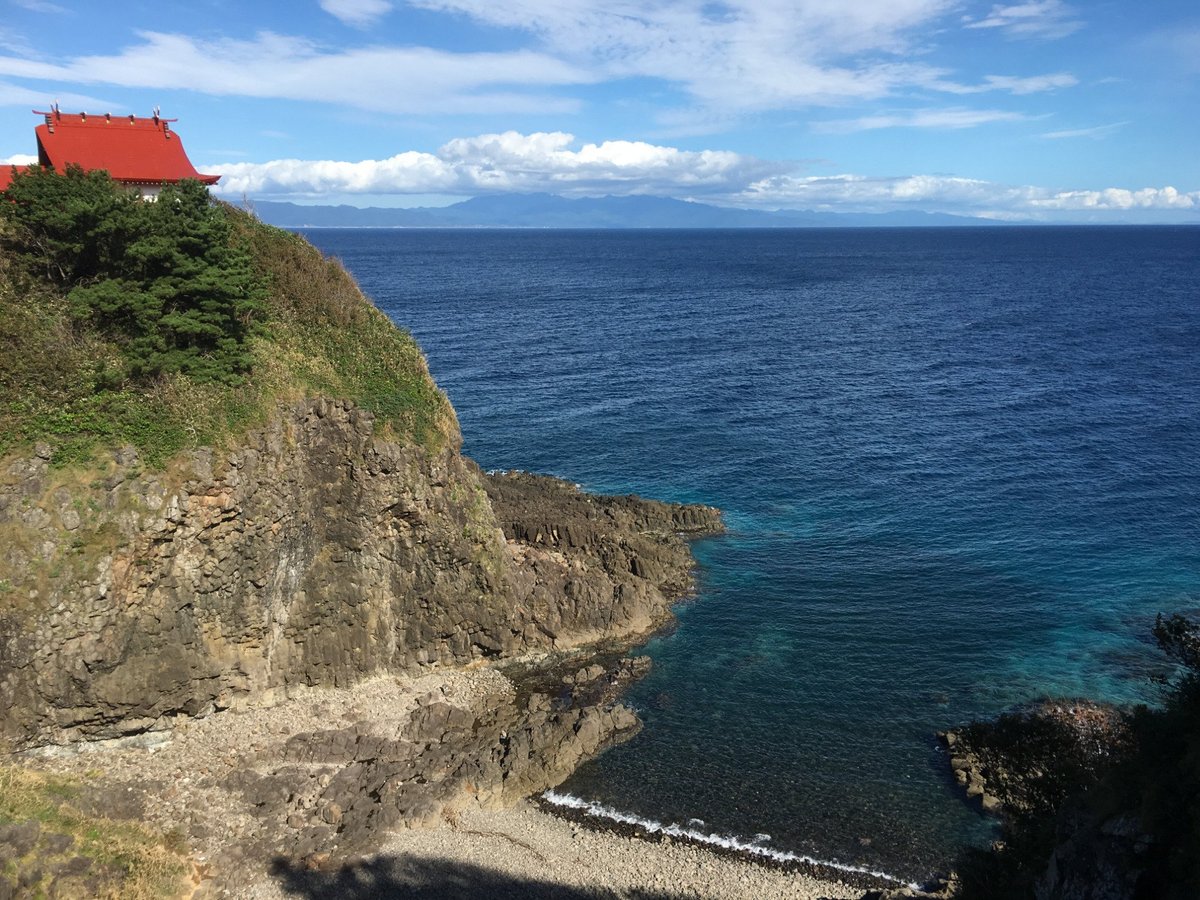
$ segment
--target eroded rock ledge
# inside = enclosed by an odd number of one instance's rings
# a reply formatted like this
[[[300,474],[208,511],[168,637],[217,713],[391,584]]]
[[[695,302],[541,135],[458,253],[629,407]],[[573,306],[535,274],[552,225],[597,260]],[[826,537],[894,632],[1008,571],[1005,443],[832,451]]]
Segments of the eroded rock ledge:
[[[525,690],[496,667],[439,671],[418,677],[384,675],[349,688],[307,688],[275,706],[185,720],[153,741],[127,740],[103,747],[87,743],[36,754],[30,764],[75,777],[85,786],[74,804],[112,817],[140,819],[159,832],[180,834],[192,854],[198,896],[249,896],[274,865],[321,868],[338,865],[377,848],[388,831],[455,821],[462,809],[507,807],[524,796],[560,784],[581,762],[635,734],[641,725],[631,710],[613,702],[616,693],[644,670],[646,661],[625,659],[607,667],[582,666],[565,659],[540,680],[559,686],[551,693]]]

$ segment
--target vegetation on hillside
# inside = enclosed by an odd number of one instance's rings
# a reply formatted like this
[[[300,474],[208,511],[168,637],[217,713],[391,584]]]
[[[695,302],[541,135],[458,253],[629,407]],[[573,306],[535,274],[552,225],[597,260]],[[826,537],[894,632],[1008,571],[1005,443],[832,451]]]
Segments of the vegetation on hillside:
[[[0,455],[41,441],[50,444],[56,465],[87,461],[99,450],[131,443],[149,466],[160,466],[182,448],[228,444],[249,428],[266,420],[280,402],[316,394],[346,398],[375,413],[383,434],[433,447],[458,439],[453,411],[430,379],[421,353],[409,334],[397,328],[363,297],[346,272],[298,236],[257,223],[250,215],[213,200],[199,182],[185,182],[165,189],[157,203],[142,202],[102,173],[72,169],[61,175],[47,170],[17,172],[0,205]]]
[[[187,893],[191,866],[186,846],[179,837],[156,834],[137,822],[116,820],[94,809],[102,800],[88,797],[85,788],[76,781],[10,765],[0,766],[0,894],[22,897],[83,897],[140,900],[178,897]]]

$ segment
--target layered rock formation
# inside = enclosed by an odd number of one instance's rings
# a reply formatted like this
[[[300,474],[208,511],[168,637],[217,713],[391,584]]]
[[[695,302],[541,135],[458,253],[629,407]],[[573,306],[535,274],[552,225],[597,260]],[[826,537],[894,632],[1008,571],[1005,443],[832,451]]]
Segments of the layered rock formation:
[[[377,438],[371,414],[343,402],[319,399],[296,403],[228,451],[205,450],[184,454],[163,472],[145,471],[131,451],[117,452],[99,471],[52,470],[46,453],[6,461],[0,474],[0,707],[4,708],[2,740],[13,748],[115,737],[168,727],[176,717],[273,702],[300,686],[349,684],[372,674],[562,650],[606,639],[628,639],[661,623],[689,582],[690,558],[678,532],[701,534],[721,528],[717,511],[621,498],[586,497],[568,484],[525,476],[485,477],[472,462],[450,448],[435,454]]]

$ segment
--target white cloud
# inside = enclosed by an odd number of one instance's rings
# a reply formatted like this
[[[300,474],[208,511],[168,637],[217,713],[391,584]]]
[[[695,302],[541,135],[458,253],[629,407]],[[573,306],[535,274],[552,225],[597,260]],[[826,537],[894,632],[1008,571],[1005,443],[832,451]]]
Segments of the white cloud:
[[[1156,62],[1166,60],[1187,75],[1200,74],[1200,22],[1194,21],[1190,23],[1180,23],[1168,29],[1157,30],[1143,37],[1137,44],[1139,50],[1153,58]]]
[[[474,195],[544,191],[564,196],[635,195],[669,196],[747,208],[867,212],[910,209],[1007,219],[1030,218],[1051,220],[1072,217],[1116,222],[1123,215],[1200,214],[1200,190],[1185,193],[1174,188],[1060,190],[1028,185],[1009,185],[955,176],[917,174],[897,177],[872,177],[853,174],[810,176],[797,172],[798,164],[768,161],[724,150],[685,151],[669,146],[624,141],[578,144],[571,135],[559,132],[526,134],[508,132],[451,140],[435,153],[408,151],[383,160],[339,161],[281,160],[200,167],[223,174],[219,190],[233,196],[320,198],[325,195]]]
[[[960,108],[945,109],[923,109],[880,114],[849,119],[826,120],[814,123],[813,128],[818,132],[840,134],[891,128],[947,129],[954,130],[974,127],[998,122],[1023,120],[1028,117],[1020,113],[1000,110],[980,110]]]
[[[529,48],[491,53],[454,52],[430,47],[383,45],[336,49],[299,37],[264,32],[251,39],[201,39],[191,35],[141,32],[137,43],[114,52],[47,61],[14,49],[0,59],[0,75],[73,83],[197,91],[210,94],[322,102],[393,114],[546,114],[579,112],[584,105],[563,90],[580,85],[636,79],[658,80],[681,96],[655,104],[653,116],[672,133],[704,133],[752,113],[883,100],[920,88],[964,95],[992,90],[1024,94],[1071,86],[1076,80],[1067,73],[1035,76],[993,75],[980,85],[957,84],[910,43],[937,29],[961,0],[655,0],[407,0],[409,5],[513,31]],[[1058,0],[1042,0],[1021,6],[996,7],[990,17],[970,27],[1023,27],[1053,19]],[[321,7],[348,24],[367,27],[396,6],[395,0],[320,0]]]
[[[1059,139],[1084,138],[1100,139],[1110,135],[1129,123],[1124,121],[1086,128],[1061,130],[1044,133],[1040,135],[1042,138],[1055,140]]]
[[[764,207],[833,210],[879,211],[904,207],[948,211],[1009,206],[1020,198],[1020,189],[1010,189],[985,181],[949,176],[916,175],[901,177],[873,177],[849,175],[803,177],[792,175],[774,176],[748,185],[739,198],[744,204]]]
[[[34,90],[29,88],[0,80],[0,106],[14,106],[46,109],[57,100],[62,106],[75,110],[100,112],[123,111],[122,105],[81,94]]]
[[[1063,37],[1081,28],[1083,24],[1076,16],[1075,11],[1061,0],[1032,0],[1028,2],[1011,5],[994,5],[988,15],[980,20],[964,16],[965,27],[975,29],[1000,29],[1011,36],[1050,39]]]
[[[700,108],[742,112],[879,98],[930,78],[934,70],[925,64],[900,61],[915,28],[928,26],[956,5],[958,0],[856,0],[852,4],[830,0],[662,0],[653,4],[635,0],[513,0],[501,4],[488,0],[409,0],[411,6],[463,14],[483,23],[531,33],[551,52],[611,78],[650,77],[678,84]]]
[[[1060,192],[1048,197],[1031,199],[1030,205],[1036,209],[1086,211],[1098,210],[1111,211],[1120,211],[1153,209],[1158,210],[1200,210],[1200,191],[1183,193],[1171,186],[1160,188],[1149,187],[1138,190],[1118,188],[1108,188],[1101,190],[1081,190]]]
[[[327,12],[347,24],[357,27],[367,27],[392,10],[392,4],[387,0],[320,0],[320,7]]]
[[[20,153],[0,158],[0,165],[7,166],[15,165],[18,166],[26,166],[38,164],[39,159],[36,154],[23,154]]]
[[[1077,78],[1069,73],[1054,73],[1043,75],[1022,77],[999,75],[985,75],[983,84],[975,85],[966,85],[939,80],[933,82],[928,86],[952,94],[972,94],[999,90],[1006,91],[1015,95],[1024,95],[1049,91],[1075,86],[1079,83]]]
[[[13,4],[19,7],[35,12],[43,13],[60,14],[66,12],[65,8],[48,0],[12,0]]]
[[[587,83],[594,77],[574,66],[544,54],[523,50],[499,53],[454,53],[419,47],[370,47],[332,52],[304,39],[263,32],[251,40],[223,39],[205,42],[186,35],[142,32],[142,42],[112,55],[83,56],[60,64],[0,55],[0,75],[79,83],[148,88],[194,90],[210,94],[315,101],[393,113],[568,113],[577,110],[578,102],[542,92],[546,88]]]
[[[801,177],[794,175],[773,176],[751,184],[740,194],[726,198],[730,203],[766,208],[792,208],[828,211],[857,211],[874,212],[901,209],[916,209],[1005,219],[1026,218],[1045,219],[1069,213],[1116,213],[1133,211],[1200,212],[1200,191],[1184,193],[1170,187],[1131,190],[1120,188],[1061,191],[1035,186],[1014,186],[953,176],[917,175],[898,177],[870,177],[855,175]]]
[[[773,163],[727,151],[688,151],[640,142],[618,141],[585,144],[573,150],[574,136],[562,132],[525,134],[510,132],[451,140],[435,154],[408,151],[383,160],[333,161],[278,160],[265,163],[237,163],[212,167],[223,175],[219,190],[231,194],[424,194],[431,193],[473,195],[478,193],[550,191],[570,196],[603,193],[637,194],[728,193],[766,175],[791,168],[788,164]]]

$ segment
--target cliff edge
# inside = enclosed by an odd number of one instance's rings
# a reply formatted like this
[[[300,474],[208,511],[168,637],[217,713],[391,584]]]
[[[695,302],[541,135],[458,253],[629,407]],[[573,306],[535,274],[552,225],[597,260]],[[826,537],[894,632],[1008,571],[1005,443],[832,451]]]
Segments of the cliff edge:
[[[722,529],[716,509],[585,494],[563,481],[520,473],[486,475],[462,453],[457,420],[413,340],[364,298],[345,271],[301,239],[211,200],[199,185],[181,184],[156,205],[133,202],[100,173],[21,173],[0,207],[0,462],[0,748],[34,768],[8,771],[24,792],[0,790],[0,818],[25,836],[0,856],[2,888],[89,894],[134,890],[141,850],[118,864],[105,855],[93,814],[144,821],[193,848],[193,884],[235,891],[245,861],[262,869],[274,853],[296,858],[371,846],[379,831],[449,813],[463,803],[504,804],[563,781],[580,762],[637,732],[639,721],[616,697],[646,666],[614,654],[664,622],[693,579],[686,538]],[[66,835],[37,823],[81,823]],[[161,840],[156,851],[174,859],[180,849]]]
[[[588,495],[560,481],[521,474],[487,476],[452,447],[434,451],[376,437],[373,414],[340,400],[312,399],[294,403],[229,450],[200,449],[182,453],[161,470],[146,469],[131,448],[119,449],[95,469],[58,471],[49,464],[50,450],[8,460],[0,475],[0,576],[7,600],[0,615],[0,698],[4,740],[17,747],[105,739],[170,727],[174,718],[275,701],[296,686],[346,686],[371,675],[570,649],[607,640],[628,640],[661,624],[690,584],[690,556],[680,534],[706,534],[721,528],[715,509]]]

